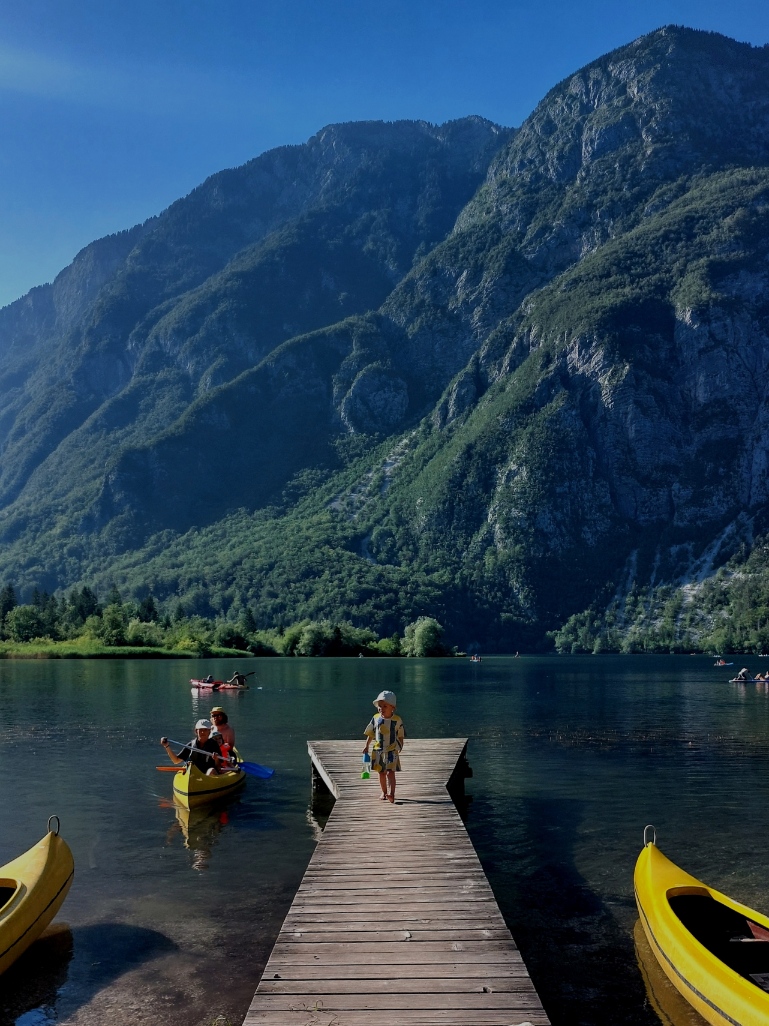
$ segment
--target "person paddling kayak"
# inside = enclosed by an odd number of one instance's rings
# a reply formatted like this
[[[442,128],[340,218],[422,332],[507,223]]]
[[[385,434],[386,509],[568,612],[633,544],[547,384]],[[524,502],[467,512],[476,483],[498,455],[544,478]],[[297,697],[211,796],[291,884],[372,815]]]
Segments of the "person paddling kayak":
[[[246,688],[247,686],[246,682],[248,677],[254,675],[255,671],[251,671],[249,674],[243,674],[236,670],[231,678],[225,683],[239,687]],[[214,688],[214,690],[218,690],[218,688]]]
[[[177,754],[172,751],[167,737],[162,737],[159,741],[174,765],[180,765],[186,762],[190,762],[206,775],[215,775],[219,773],[222,764],[221,751],[219,744],[211,738],[212,726],[211,721],[207,719],[200,719],[195,726],[195,737]]]

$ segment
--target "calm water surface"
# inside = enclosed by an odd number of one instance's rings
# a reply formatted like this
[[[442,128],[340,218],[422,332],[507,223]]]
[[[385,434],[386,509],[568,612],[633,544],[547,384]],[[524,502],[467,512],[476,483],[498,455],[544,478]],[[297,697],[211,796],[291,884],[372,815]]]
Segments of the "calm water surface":
[[[218,1014],[240,1023],[316,842],[318,827],[311,813],[307,739],[356,738],[369,720],[373,696],[386,687],[396,691],[407,731],[413,737],[468,736],[470,763],[468,830],[554,1026],[659,1024],[655,1002],[676,1026],[703,1022],[651,978],[651,998],[643,978],[651,969],[635,952],[632,874],[645,823],[655,823],[661,849],[690,872],[753,907],[769,909],[764,853],[769,845],[769,695],[762,687],[729,685],[707,657],[534,658],[467,660],[253,660],[257,683],[249,692],[221,694],[245,757],[277,768],[269,783],[250,779],[242,796],[224,807],[183,816],[171,803],[172,775],[154,770],[166,761],[158,737],[189,740],[194,721],[214,704],[185,686],[190,674],[231,675],[232,661],[37,661],[0,663],[0,865],[43,836],[49,814],[57,813],[76,860],[76,879],[53,931],[0,979],[0,1026],[64,1024],[209,1024]]]

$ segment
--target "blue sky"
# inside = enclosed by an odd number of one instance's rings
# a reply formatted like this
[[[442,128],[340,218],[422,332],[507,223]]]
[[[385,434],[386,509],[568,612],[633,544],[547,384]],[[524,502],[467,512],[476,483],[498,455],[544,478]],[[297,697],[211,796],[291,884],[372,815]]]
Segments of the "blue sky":
[[[4,0],[0,14],[0,306],[54,277],[88,241],[131,226],[157,213],[218,170],[240,164],[275,145],[301,142],[328,123],[353,120],[415,118],[437,122],[476,113],[506,125],[519,125],[551,86],[594,58],[666,23],[714,30],[758,46],[769,42],[769,4],[764,0],[646,0],[642,5],[620,0],[328,0],[131,0],[131,4],[88,0]]]

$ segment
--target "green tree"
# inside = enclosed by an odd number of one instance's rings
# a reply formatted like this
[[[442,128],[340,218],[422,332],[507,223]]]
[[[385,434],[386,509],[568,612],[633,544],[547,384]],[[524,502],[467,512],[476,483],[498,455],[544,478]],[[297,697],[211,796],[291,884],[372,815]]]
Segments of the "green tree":
[[[14,589],[12,585],[6,585],[0,592],[0,622],[1,624],[5,617],[18,604]]]
[[[141,621],[147,623],[158,621],[158,610],[153,596],[150,594],[139,603],[137,614],[137,618]]]
[[[161,626],[154,622],[147,622],[135,618],[130,620],[126,634],[126,640],[129,645],[134,645],[138,647],[162,647],[165,643],[165,635]]]
[[[402,647],[403,654],[412,657],[422,657],[442,655],[444,651],[441,641],[444,631],[442,626],[434,617],[420,616],[417,620],[406,627]]]
[[[100,637],[106,646],[118,646],[126,643],[128,623],[122,606],[114,603],[105,607],[101,620]]]
[[[242,635],[246,636],[251,634],[257,630],[257,621],[250,606],[246,606],[239,614],[237,622],[238,628]]]
[[[44,622],[39,609],[32,605],[17,605],[7,613],[5,620],[5,629],[10,638],[16,642],[27,642],[44,636]]]
[[[214,641],[217,646],[225,648],[244,650],[248,650],[249,642],[240,629],[240,624],[235,625],[226,621],[218,623],[214,632]]]

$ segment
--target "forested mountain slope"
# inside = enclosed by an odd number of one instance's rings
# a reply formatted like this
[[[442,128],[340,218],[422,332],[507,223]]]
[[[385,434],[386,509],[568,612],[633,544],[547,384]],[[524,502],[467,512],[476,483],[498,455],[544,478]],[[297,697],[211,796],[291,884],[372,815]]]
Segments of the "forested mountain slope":
[[[0,579],[49,588],[87,581],[183,598],[189,607],[226,614],[247,604],[265,624],[312,616],[350,617],[385,631],[422,612],[440,616],[456,641],[517,648],[540,643],[546,631],[640,579],[659,585],[707,574],[764,529],[767,500],[769,317],[769,52],[707,33],[668,27],[609,54],[557,85],[516,132],[473,117],[438,127],[417,123],[334,125],[302,147],[279,149],[213,178],[155,220],[87,248],[57,280],[0,312]]]

